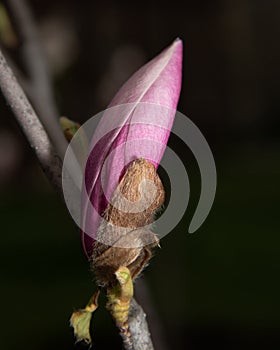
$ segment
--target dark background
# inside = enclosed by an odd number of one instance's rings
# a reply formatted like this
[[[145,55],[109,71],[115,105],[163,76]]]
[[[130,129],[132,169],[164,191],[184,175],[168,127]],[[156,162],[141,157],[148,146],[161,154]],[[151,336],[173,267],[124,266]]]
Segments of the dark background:
[[[182,92],[178,109],[189,117],[200,129],[208,141],[216,161],[218,180],[217,194],[211,213],[201,228],[193,236],[186,233],[199,193],[199,173],[191,154],[188,168],[191,185],[191,206],[181,223],[165,238],[145,274],[146,279],[168,348],[197,350],[213,347],[217,349],[272,349],[280,347],[280,288],[279,279],[280,257],[279,203],[280,147],[280,69],[279,26],[280,2],[276,0],[227,0],[171,2],[93,1],[34,1],[30,2],[53,73],[56,98],[61,114],[82,123],[105,107],[123,82],[139,67],[158,53],[178,36],[184,41],[184,63]],[[88,264],[83,254],[78,233],[65,207],[48,183],[2,96],[0,100],[0,201],[1,243],[0,247],[1,295],[0,339],[2,349],[73,349],[74,342],[68,320],[73,309],[84,305],[93,290]],[[107,313],[99,309],[93,320],[94,349],[120,349],[120,344],[115,330]],[[17,45],[10,49],[15,57],[19,51]],[[151,323],[158,322],[146,309]]]

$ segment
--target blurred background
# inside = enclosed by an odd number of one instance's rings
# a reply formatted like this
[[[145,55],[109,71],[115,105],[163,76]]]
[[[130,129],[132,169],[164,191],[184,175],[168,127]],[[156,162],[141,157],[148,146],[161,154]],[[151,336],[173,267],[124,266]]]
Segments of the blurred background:
[[[276,0],[231,0],[152,2],[111,1],[33,0],[28,2],[35,18],[52,74],[57,105],[61,114],[82,123],[105,107],[124,81],[138,68],[152,58],[179,36],[184,41],[184,63],[182,92],[178,109],[192,120],[200,129],[208,141],[216,160],[218,183],[216,198],[211,212],[203,226],[193,235],[187,234],[187,229],[199,196],[199,171],[191,153],[183,151],[191,183],[191,203],[182,221],[161,243],[162,249],[158,250],[145,274],[153,309],[146,311],[155,339],[156,350],[177,349],[199,350],[214,346],[218,349],[247,349],[280,348],[280,286],[279,282],[280,256],[279,214],[280,176],[280,67],[279,26],[280,2]],[[25,139],[2,95],[0,99],[0,211],[1,233],[0,245],[1,297],[1,348],[8,350],[17,349],[75,349],[74,340],[68,321],[73,309],[84,305],[94,289],[88,264],[82,251],[78,231],[63,204],[46,180],[31,149]],[[101,309],[94,315],[93,326],[94,349],[121,349],[120,341],[108,314]],[[21,43],[8,29],[8,40],[2,29],[0,43],[19,62]],[[138,297],[149,308],[143,291]],[[177,141],[171,137],[171,144]]]

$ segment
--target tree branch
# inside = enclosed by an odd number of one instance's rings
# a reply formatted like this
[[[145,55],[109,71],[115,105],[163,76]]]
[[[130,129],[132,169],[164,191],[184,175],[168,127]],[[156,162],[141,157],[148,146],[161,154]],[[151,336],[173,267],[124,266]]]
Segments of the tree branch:
[[[131,301],[129,318],[128,320],[132,343],[133,347],[132,349],[128,348],[125,350],[154,350],[148,327],[147,321],[146,320],[146,316],[141,306],[135,301],[134,297]]]
[[[20,36],[23,42],[23,55],[24,61],[27,71],[29,77],[28,82],[28,89],[27,91],[36,111],[40,114],[40,119],[52,142],[55,147],[57,152],[61,159],[63,159],[67,146],[67,144],[60,127],[58,119],[59,113],[55,102],[50,74],[44,53],[34,19],[28,6],[24,0],[8,0],[9,10],[14,20]]]
[[[55,152],[50,142],[49,138],[40,121],[13,73],[0,50],[0,85],[2,92],[5,97],[30,144],[34,150],[44,172],[57,191],[62,195],[61,178],[61,174],[62,162]]]
[[[150,328],[156,348],[162,350],[168,350],[168,347],[161,320],[154,305],[149,288],[149,286],[145,279],[145,276],[141,276],[141,278],[137,279],[135,284],[134,291],[134,295],[137,301],[141,304],[143,308],[150,311],[148,315]]]

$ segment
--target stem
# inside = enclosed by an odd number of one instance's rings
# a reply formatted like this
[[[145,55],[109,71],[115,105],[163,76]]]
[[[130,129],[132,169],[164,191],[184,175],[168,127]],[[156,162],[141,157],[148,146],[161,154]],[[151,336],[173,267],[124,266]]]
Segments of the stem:
[[[146,318],[146,315],[143,310],[141,306],[137,303],[135,299],[133,298],[130,303],[130,311],[128,321],[130,333],[130,338],[132,342],[132,350],[150,350],[154,350]],[[127,350],[131,350],[130,348],[124,348]]]
[[[11,108],[20,126],[28,140],[31,146],[34,150],[44,172],[57,191],[62,194],[61,179],[61,174],[62,162],[55,152],[51,144],[48,136],[38,117],[19,84],[16,78],[7,63],[0,49],[0,85],[2,92]]]
[[[21,37],[23,42],[23,56],[28,75],[28,93],[36,111],[40,114],[40,119],[52,142],[60,158],[63,159],[67,147],[67,143],[64,137],[58,121],[59,113],[55,102],[51,79],[51,75],[49,71],[48,66],[36,25],[31,12],[25,0],[8,0],[9,10]]]
[[[168,350],[168,347],[162,323],[160,318],[154,305],[150,291],[149,286],[145,279],[145,276],[142,276],[136,280],[136,284],[134,289],[135,293],[134,294],[137,301],[141,304],[143,308],[150,311],[148,315],[150,328],[153,335],[154,343],[156,344],[156,348],[162,350]]]

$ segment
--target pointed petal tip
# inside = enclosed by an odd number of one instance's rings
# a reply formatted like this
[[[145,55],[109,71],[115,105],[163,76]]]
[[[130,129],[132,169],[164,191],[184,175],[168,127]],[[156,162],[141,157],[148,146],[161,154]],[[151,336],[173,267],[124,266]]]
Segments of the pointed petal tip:
[[[177,37],[172,43],[169,47],[169,49],[173,51],[173,55],[174,54],[182,59],[183,55],[183,42],[181,38]]]
[[[182,38],[181,40],[178,36],[177,38],[175,38],[172,42],[166,49],[166,51],[169,51],[170,50],[174,52],[175,50],[178,51],[176,50],[182,51],[183,43]]]
[[[173,41],[172,46],[177,46],[182,47],[183,45],[183,40],[180,38],[178,37]]]
[[[174,43],[179,42],[182,44],[183,42],[181,38],[180,37],[176,37],[174,41]]]

